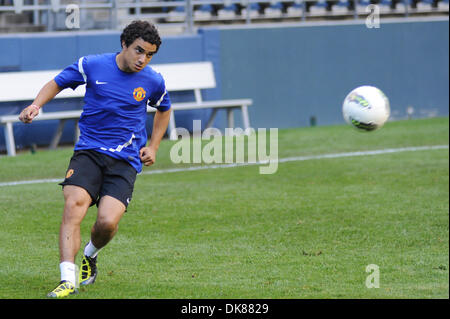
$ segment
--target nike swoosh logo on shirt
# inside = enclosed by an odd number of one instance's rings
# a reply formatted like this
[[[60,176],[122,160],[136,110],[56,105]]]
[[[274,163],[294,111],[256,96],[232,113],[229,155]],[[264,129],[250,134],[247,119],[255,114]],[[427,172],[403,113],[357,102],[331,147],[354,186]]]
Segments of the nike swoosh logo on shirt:
[[[107,84],[107,82],[101,82],[97,80],[96,81],[95,83],[99,85],[102,84]]]

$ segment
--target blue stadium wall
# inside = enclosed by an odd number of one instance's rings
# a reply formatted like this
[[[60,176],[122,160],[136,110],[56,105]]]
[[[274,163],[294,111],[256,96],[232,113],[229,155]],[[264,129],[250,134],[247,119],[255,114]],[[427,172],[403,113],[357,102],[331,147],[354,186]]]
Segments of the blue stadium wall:
[[[256,127],[295,127],[309,125],[310,118],[314,116],[318,124],[338,124],[343,123],[341,112],[342,102],[351,89],[361,85],[374,85],[383,90],[390,100],[391,106],[391,119],[406,118],[408,106],[412,106],[417,117],[449,115],[449,27],[447,19],[443,21],[423,22],[384,23],[382,19],[380,28],[367,29],[364,23],[350,24],[275,28],[263,27],[248,29],[224,29],[217,33],[220,38],[220,56],[221,92],[223,98],[235,98],[248,96],[254,98],[254,105],[251,109],[250,116],[252,123]]]
[[[341,103],[348,92],[356,86],[369,84],[381,88],[390,99],[393,119],[407,118],[406,109],[412,105],[415,117],[448,116],[449,104],[449,30],[448,19],[429,21],[398,20],[399,22],[381,22],[380,28],[367,29],[363,22],[356,23],[320,24],[315,23],[278,27],[271,25],[246,28],[227,27],[202,29],[195,35],[163,38],[163,45],[151,63],[168,63],[212,60],[216,72],[217,88],[205,91],[204,99],[235,98],[252,98],[255,104],[249,108],[251,125],[255,128],[262,127],[289,128],[309,125],[311,117],[315,117],[317,125],[342,124]],[[0,36],[0,71],[23,71],[53,69],[61,69],[77,60],[79,56],[120,50],[119,32],[70,33],[9,35]],[[47,122],[37,122],[32,125],[16,124],[14,128],[17,147],[26,147],[31,144],[48,144],[57,122]],[[192,129],[192,119],[200,119],[206,123],[210,110],[177,112],[177,125]],[[54,100],[47,107],[48,111],[82,107],[82,100]],[[0,114],[16,114],[27,102],[0,103]],[[64,131],[62,142],[70,142],[73,138],[73,122]],[[174,101],[185,101],[193,97],[187,92],[171,96]],[[217,126],[223,128],[225,124],[225,114],[220,114],[216,121]],[[3,130],[0,134],[0,151],[5,149]],[[242,125],[239,114],[235,117],[237,125]],[[151,130],[151,117],[146,126]]]

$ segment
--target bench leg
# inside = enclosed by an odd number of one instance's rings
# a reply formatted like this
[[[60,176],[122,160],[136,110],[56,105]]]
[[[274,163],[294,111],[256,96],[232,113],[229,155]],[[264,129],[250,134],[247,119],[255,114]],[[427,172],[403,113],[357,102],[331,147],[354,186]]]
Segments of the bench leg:
[[[244,130],[246,130],[250,128],[250,125],[248,111],[247,105],[242,105],[241,108],[242,113],[242,117],[244,128]]]
[[[9,156],[15,156],[16,154],[14,137],[13,132],[13,126],[11,122],[7,122],[4,129],[5,139],[6,143],[7,153]]]
[[[75,144],[79,141],[80,133],[78,120],[75,120],[75,129],[74,142]]]
[[[175,119],[174,111],[171,112],[168,128],[169,132],[169,139],[172,140],[177,140],[178,138],[176,130],[176,126]]]
[[[64,126],[66,121],[65,119],[61,119],[59,122],[57,129],[53,137],[49,147],[51,149],[56,149],[57,145],[58,145],[61,138]]]
[[[206,128],[208,128],[212,127],[213,123],[217,113],[218,109],[216,107],[212,112],[210,117],[207,123]]]
[[[234,128],[234,118],[233,109],[229,108],[227,110],[227,118],[228,128]]]

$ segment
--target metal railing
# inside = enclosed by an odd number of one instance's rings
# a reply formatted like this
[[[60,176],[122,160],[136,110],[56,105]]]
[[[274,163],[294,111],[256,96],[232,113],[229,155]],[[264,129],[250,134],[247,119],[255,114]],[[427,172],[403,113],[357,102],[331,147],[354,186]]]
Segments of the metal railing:
[[[0,0],[0,19],[2,14],[8,14],[18,15],[26,13],[30,16],[31,24],[35,26],[44,25],[47,31],[77,29],[83,30],[92,29],[108,29],[113,30],[122,28],[124,24],[135,19],[144,19],[151,20],[160,27],[178,27],[188,33],[193,33],[197,25],[208,23],[240,23],[249,24],[264,20],[289,21],[305,21],[309,19],[333,17],[335,19],[364,19],[371,13],[363,8],[371,3],[366,0],[351,0],[339,10],[334,10],[334,5],[338,6],[339,0],[326,0],[326,6],[317,11],[313,10],[316,3],[323,3],[324,0],[192,0]],[[411,6],[412,0],[398,0],[395,6],[404,4],[401,9],[391,8],[384,6],[385,10],[380,10],[377,14],[408,16],[413,13],[420,12]],[[447,2],[447,9],[441,10],[436,5],[430,6],[429,13],[441,12],[448,15],[448,0],[438,0]],[[234,6],[235,10],[226,12],[226,7]],[[281,3],[273,10],[267,9]],[[68,24],[68,20],[72,19],[74,23]],[[212,11],[202,10],[206,8]],[[382,3],[376,4],[381,7]]]

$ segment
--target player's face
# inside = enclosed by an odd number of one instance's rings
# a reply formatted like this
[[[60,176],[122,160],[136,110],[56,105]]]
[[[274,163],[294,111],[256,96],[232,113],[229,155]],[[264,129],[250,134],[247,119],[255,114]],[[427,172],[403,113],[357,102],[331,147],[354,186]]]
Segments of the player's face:
[[[142,38],[138,38],[132,43],[127,47],[123,43],[123,48],[124,66],[127,72],[138,72],[142,70],[151,60],[153,56],[157,50],[157,46],[148,42],[144,41]]]

